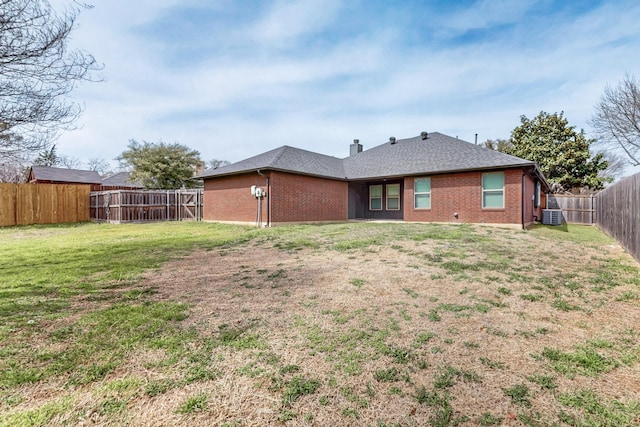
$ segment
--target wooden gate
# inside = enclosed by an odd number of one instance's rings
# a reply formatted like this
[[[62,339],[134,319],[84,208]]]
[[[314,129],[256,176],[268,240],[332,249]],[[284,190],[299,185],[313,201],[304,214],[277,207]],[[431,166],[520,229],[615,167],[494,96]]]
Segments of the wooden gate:
[[[118,190],[95,192],[91,193],[90,211],[91,219],[95,221],[115,223],[136,222],[201,220],[202,216],[203,189],[197,189],[185,190]]]

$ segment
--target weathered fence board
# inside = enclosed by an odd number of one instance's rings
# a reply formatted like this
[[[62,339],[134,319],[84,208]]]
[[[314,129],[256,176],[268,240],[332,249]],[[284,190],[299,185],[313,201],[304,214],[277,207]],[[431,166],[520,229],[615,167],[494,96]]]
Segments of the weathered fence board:
[[[549,194],[547,200],[547,209],[561,209],[563,214],[564,221],[568,223],[591,224],[596,224],[596,197],[593,195],[567,195]]]
[[[2,183],[0,187],[0,226],[80,222],[89,220],[89,203],[90,185],[64,184],[20,184]]]
[[[634,258],[640,262],[640,172],[623,180],[600,192],[597,196],[597,210],[598,226],[608,234],[617,240]]]
[[[120,190],[92,192],[90,204],[91,220],[100,221],[115,223],[134,222],[167,221],[201,220],[202,216],[202,196],[203,192],[200,188],[192,190]]]
[[[14,184],[4,184],[0,184],[0,226],[11,226],[16,224],[16,211],[17,207],[16,198],[17,186]]]

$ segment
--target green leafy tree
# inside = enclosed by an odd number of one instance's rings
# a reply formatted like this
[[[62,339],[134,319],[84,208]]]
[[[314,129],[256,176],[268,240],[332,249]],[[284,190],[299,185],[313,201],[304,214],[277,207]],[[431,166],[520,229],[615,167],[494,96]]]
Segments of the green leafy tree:
[[[199,152],[177,143],[167,144],[163,142],[153,143],[143,141],[139,142],[131,138],[128,147],[116,160],[120,161],[122,167],[133,169],[129,178],[133,182],[140,182],[148,189],[172,189],[197,187],[200,183],[192,178],[196,170],[202,163],[199,156]]]
[[[535,118],[530,120],[523,114],[520,119],[522,124],[512,131],[511,138],[512,147],[508,153],[537,163],[548,180],[557,188],[568,191],[585,187],[594,190],[602,189],[604,185],[609,179],[602,176],[600,172],[606,169],[608,165],[602,153],[591,156],[590,147],[596,140],[586,138],[583,131],[577,132],[574,126],[569,126],[567,119],[563,116],[564,112],[551,114],[542,111]]]

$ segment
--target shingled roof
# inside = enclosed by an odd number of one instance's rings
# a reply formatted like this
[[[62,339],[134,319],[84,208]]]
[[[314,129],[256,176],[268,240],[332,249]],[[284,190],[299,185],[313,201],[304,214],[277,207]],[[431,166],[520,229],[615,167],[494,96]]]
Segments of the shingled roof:
[[[345,179],[346,177],[342,159],[312,152],[288,146],[283,146],[259,155],[223,167],[208,169],[202,175],[196,178],[202,178],[242,173],[259,170],[275,170],[298,173],[309,175],[341,179]]]
[[[475,145],[471,143],[439,133],[431,133],[415,137],[391,141],[343,159],[336,158],[286,146],[273,150],[227,166],[207,170],[200,178],[214,177],[260,170],[277,170],[331,178],[353,180],[408,176],[422,174],[446,173],[473,170],[503,169],[512,167],[535,166],[533,162]]]
[[[472,144],[468,142],[439,133],[430,133],[424,136],[420,136],[388,142],[344,159],[344,165],[349,179],[366,179],[386,177],[397,177],[421,174],[448,173],[469,170],[480,170],[535,165],[530,161]]]
[[[93,184],[101,184],[101,177],[97,172],[93,171],[51,167],[45,166],[31,166],[31,174],[32,180],[41,181],[70,183]]]
[[[143,187],[145,186],[138,182],[130,182],[130,172],[119,172],[112,175],[102,178],[102,186],[115,187],[145,188]]]

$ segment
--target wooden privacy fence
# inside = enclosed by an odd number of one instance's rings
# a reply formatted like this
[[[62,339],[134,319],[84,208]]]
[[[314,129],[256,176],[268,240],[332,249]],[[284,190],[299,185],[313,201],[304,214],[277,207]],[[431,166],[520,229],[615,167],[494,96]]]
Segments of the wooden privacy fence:
[[[202,216],[202,210],[203,190],[199,189],[191,190],[119,190],[95,192],[91,192],[90,215],[92,220],[114,223],[137,222],[166,221],[201,220]]]
[[[640,173],[629,177],[602,191],[597,196],[597,216],[598,220],[597,225],[608,234],[617,240],[634,258],[640,262]]]
[[[22,184],[0,183],[0,226],[7,226],[37,224],[45,224],[79,222],[89,220],[89,202],[90,186],[73,184]]]
[[[569,195],[547,194],[547,209],[561,209],[562,211],[564,222],[570,223],[587,224],[591,225],[596,223],[596,207],[597,201],[595,195]]]

